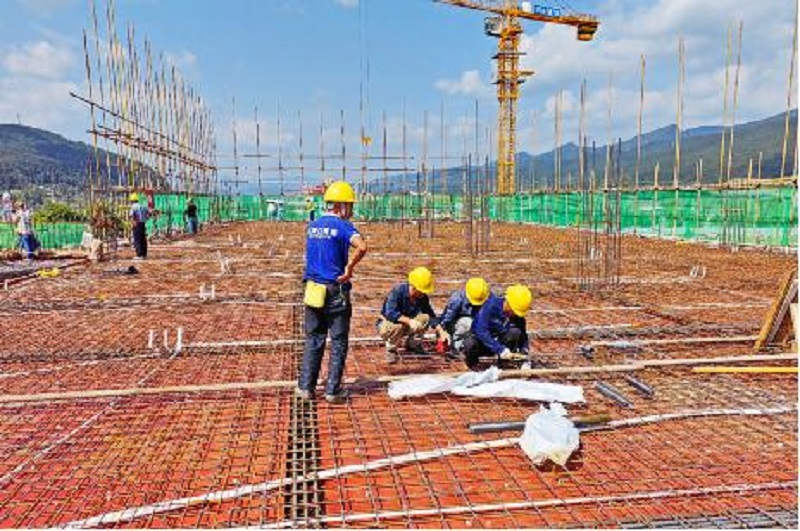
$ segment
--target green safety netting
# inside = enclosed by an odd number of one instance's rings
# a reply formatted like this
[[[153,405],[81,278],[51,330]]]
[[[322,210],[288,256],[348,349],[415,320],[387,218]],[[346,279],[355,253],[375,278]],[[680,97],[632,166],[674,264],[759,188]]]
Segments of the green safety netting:
[[[587,227],[605,231],[608,220],[617,220],[623,232],[654,236],[777,246],[796,246],[798,234],[796,187],[712,191],[672,190],[581,193],[576,192],[558,193],[539,192],[505,197],[465,197],[461,195],[362,195],[356,207],[356,219],[369,221],[415,219],[465,219],[482,216],[498,221],[530,223],[562,227]],[[305,196],[194,196],[200,223],[224,221],[302,221],[308,219]],[[150,233],[184,231],[183,215],[187,197],[176,194],[155,195],[154,202],[159,215],[148,222]],[[43,223],[34,226],[43,248],[79,246],[86,225],[80,223]],[[17,241],[14,224],[0,222],[0,248],[14,248]],[[314,196],[312,200],[317,213],[322,211],[322,198]],[[120,215],[126,217],[127,207],[120,205]]]
[[[34,225],[35,233],[43,248],[48,249],[71,247],[75,247],[80,245],[85,227],[84,223],[68,223],[43,223]],[[16,232],[16,225],[12,223],[0,223],[0,249],[12,249],[18,247],[18,236]]]

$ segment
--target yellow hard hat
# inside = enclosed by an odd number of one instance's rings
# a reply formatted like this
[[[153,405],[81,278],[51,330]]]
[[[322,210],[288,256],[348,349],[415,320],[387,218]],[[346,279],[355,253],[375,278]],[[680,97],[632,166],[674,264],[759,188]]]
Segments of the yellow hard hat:
[[[483,305],[490,295],[490,288],[488,283],[483,278],[477,277],[473,277],[468,280],[465,287],[466,296],[470,304],[477,306]]]
[[[427,295],[433,293],[434,289],[434,282],[433,275],[429,269],[425,267],[417,267],[410,272],[408,276],[409,284],[419,291]]]
[[[344,181],[336,181],[329,186],[325,192],[324,197],[324,201],[328,203],[356,203],[356,195],[351,185]]]
[[[505,296],[506,301],[514,314],[520,317],[524,317],[530,308],[532,303],[532,295],[529,289],[525,286],[517,284],[508,287]]]
[[[138,202],[139,200],[138,194],[136,193],[131,193],[129,196],[129,201],[132,202]]]

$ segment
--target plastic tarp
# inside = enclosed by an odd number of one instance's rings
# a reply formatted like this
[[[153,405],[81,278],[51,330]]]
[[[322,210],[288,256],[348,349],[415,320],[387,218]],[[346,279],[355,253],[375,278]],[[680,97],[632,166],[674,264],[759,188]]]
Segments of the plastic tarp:
[[[528,416],[523,433],[519,440],[521,448],[534,464],[542,464],[548,459],[561,466],[565,465],[571,455],[578,447],[580,443],[578,430],[573,423],[567,416],[567,412],[560,403],[552,403],[549,409],[542,406],[539,412]]]
[[[500,380],[501,370],[496,367],[492,367],[480,373],[470,372],[456,377],[448,376],[424,375],[391,382],[388,391],[390,398],[396,399],[449,392],[459,396],[467,396],[481,398],[516,398],[524,400],[551,402],[576,403],[585,402],[582,386],[577,386],[515,379]]]
[[[488,383],[473,387],[455,387],[451,393],[461,396],[468,396],[482,398],[514,398],[525,400],[549,402],[578,403],[585,402],[583,388],[579,386],[525,380],[512,379]]]
[[[395,399],[448,392],[458,387],[463,388],[479,385],[498,380],[501,372],[496,366],[479,373],[471,372],[455,377],[451,376],[425,375],[390,382],[388,392],[390,398]]]

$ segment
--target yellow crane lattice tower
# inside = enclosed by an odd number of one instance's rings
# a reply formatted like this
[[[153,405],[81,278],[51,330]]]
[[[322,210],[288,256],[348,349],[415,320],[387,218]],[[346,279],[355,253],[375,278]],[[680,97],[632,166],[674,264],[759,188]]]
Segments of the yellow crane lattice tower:
[[[582,41],[591,41],[600,23],[594,16],[569,12],[564,8],[557,8],[514,0],[434,0],[438,2],[491,13],[485,20],[485,33],[499,39],[497,54],[493,57],[497,62],[496,80],[498,105],[498,124],[497,175],[496,192],[500,195],[509,195],[515,193],[516,155],[516,119],[520,85],[534,73],[529,70],[520,70],[519,61],[521,54],[519,50],[520,39],[523,32],[520,19],[573,26],[577,28],[577,38]]]

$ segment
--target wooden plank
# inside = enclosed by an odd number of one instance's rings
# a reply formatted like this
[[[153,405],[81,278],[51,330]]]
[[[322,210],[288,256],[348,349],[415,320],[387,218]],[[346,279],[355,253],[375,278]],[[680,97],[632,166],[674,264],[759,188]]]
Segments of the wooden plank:
[[[766,315],[765,320],[754,346],[755,350],[758,351],[762,349],[772,341],[779,329],[782,322],[786,316],[787,310],[791,302],[796,302],[797,294],[797,271],[794,268],[783,277],[778,293]]]
[[[799,367],[761,366],[752,367],[734,366],[710,366],[708,367],[694,367],[692,372],[699,373],[726,374],[738,374],[742,373],[747,374],[798,374]]]

